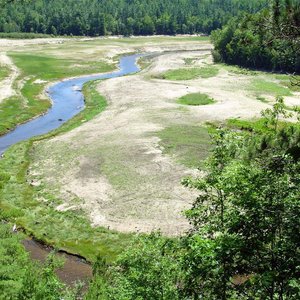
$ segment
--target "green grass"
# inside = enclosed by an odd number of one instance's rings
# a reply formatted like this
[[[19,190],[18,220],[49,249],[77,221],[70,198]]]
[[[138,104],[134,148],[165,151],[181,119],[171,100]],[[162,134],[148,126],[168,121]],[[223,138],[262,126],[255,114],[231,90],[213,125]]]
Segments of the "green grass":
[[[269,81],[262,79],[253,79],[250,84],[251,85],[247,88],[252,92],[253,92],[258,96],[264,94],[276,96],[290,96],[292,95],[291,91],[287,88],[280,85],[274,82]]]
[[[197,58],[184,58],[184,62],[186,66],[187,64],[189,66],[194,64],[195,62],[196,60],[197,62]]]
[[[168,80],[189,80],[199,78],[199,77],[204,78],[208,78],[216,76],[218,74],[219,70],[217,67],[213,66],[206,66],[208,67],[194,68],[184,68],[172,70],[170,70],[160,75],[160,78]]]
[[[276,78],[279,79],[280,79],[280,84],[285,87],[289,89],[291,91],[296,92],[300,92],[300,85],[294,83],[297,82],[295,81],[300,82],[300,76],[296,76],[292,77],[288,75],[277,75]]]
[[[241,67],[234,65],[229,65],[221,63],[217,65],[221,66],[224,69],[233,74],[240,75],[244,75],[255,76],[261,73],[261,74],[265,74],[264,72],[253,70]]]
[[[226,127],[236,130],[253,131],[253,130],[257,132],[265,132],[266,130],[265,120],[262,118],[258,119],[249,120],[235,119],[228,119],[226,122]]]
[[[268,103],[269,102],[266,98],[261,96],[257,96],[256,99],[264,103]]]
[[[210,150],[212,146],[210,136],[207,128],[199,126],[179,125],[173,125],[175,126],[168,127],[156,133],[161,140],[160,145],[164,148],[163,152],[172,156],[180,163],[181,163],[188,167],[195,168],[201,166],[203,161],[208,157]]]
[[[115,232],[101,227],[93,228],[88,219],[82,211],[72,211],[60,212],[56,211],[55,207],[60,200],[49,195],[45,195],[41,186],[37,187],[31,186],[27,181],[27,173],[31,160],[31,151],[34,141],[42,140],[50,137],[70,130],[91,119],[96,115],[103,111],[107,105],[105,98],[98,94],[95,88],[97,82],[89,82],[84,87],[83,91],[85,95],[86,107],[82,112],[56,130],[46,135],[15,145],[6,151],[4,158],[0,160],[0,166],[1,174],[0,178],[3,188],[0,192],[0,207],[2,211],[2,217],[9,220],[12,220],[25,229],[26,233],[32,235],[37,239],[54,246],[72,253],[82,255],[92,262],[98,254],[104,257],[109,261],[113,261],[117,255],[124,249],[132,239],[132,235]],[[36,200],[45,196],[46,202]]]
[[[95,73],[99,73],[111,71],[116,67],[103,61],[90,61],[71,59],[64,59],[46,56],[34,55],[26,53],[21,53],[11,52],[9,54],[18,68],[22,69],[22,76],[33,76],[40,79],[45,80],[57,80],[68,77],[90,74]]]
[[[8,68],[5,66],[0,65],[0,81],[4,79],[9,76],[10,71],[9,68]]]
[[[255,131],[261,133],[263,133],[269,131],[269,130],[266,125],[266,119],[264,118],[261,118],[257,119],[246,120],[238,119],[228,119],[226,122],[226,127],[230,129],[237,130],[247,131],[250,132]],[[287,123],[286,121],[282,121],[278,123],[279,128],[283,128]]]
[[[32,84],[30,80],[24,84],[22,90],[23,96],[14,96],[7,99],[0,103],[0,135],[4,134],[6,133],[19,124],[23,123],[36,116],[46,111],[50,108],[51,104],[49,100],[38,98],[44,87],[42,85]],[[23,97],[27,100],[25,102]]]
[[[200,93],[190,93],[192,94],[188,94],[182,97],[177,100],[177,103],[185,105],[197,106],[202,105],[206,105],[215,103],[215,101],[214,99],[209,97],[208,95]]]

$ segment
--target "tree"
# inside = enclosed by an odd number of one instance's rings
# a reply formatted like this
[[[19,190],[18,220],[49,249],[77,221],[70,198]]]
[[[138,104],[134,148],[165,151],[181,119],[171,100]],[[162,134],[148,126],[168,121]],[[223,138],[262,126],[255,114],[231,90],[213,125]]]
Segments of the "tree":
[[[188,250],[185,256],[185,269],[187,270],[188,294],[197,299],[208,297],[212,299],[297,299],[300,286],[296,284],[299,277],[300,260],[296,250],[300,248],[300,241],[298,234],[300,227],[299,215],[300,211],[300,203],[299,199],[300,191],[300,165],[298,156],[294,156],[289,150],[296,146],[284,142],[287,135],[291,138],[299,129],[299,124],[287,124],[280,129],[279,122],[280,113],[284,115],[282,99],[278,99],[272,110],[267,111],[263,114],[267,119],[269,126],[264,134],[253,133],[249,135],[243,136],[222,131],[217,134],[215,148],[208,164],[208,174],[203,178],[196,180],[185,180],[186,185],[199,189],[200,194],[193,207],[187,214],[193,228],[187,240]],[[237,277],[244,278],[241,283],[236,285]],[[253,142],[257,151],[253,153]],[[299,138],[296,143],[299,147]]]
[[[241,18],[230,21],[220,30],[213,32],[212,39],[215,46],[214,55],[215,59],[221,61],[231,64],[235,64],[247,67],[256,68],[261,68],[276,71],[282,71],[296,74],[300,74],[300,58],[299,54],[300,50],[300,5],[298,2],[273,0],[273,5],[266,9],[255,14],[246,14]],[[299,85],[299,80],[295,76],[291,84]]]
[[[86,299],[110,299],[123,300],[152,299],[162,300],[181,299],[179,286],[181,281],[181,273],[178,260],[179,256],[178,247],[173,241],[163,237],[158,233],[153,233],[148,236],[139,236],[133,241],[132,245],[121,255],[116,263],[110,267],[104,267],[105,272],[101,266],[100,268],[101,272],[97,274],[93,284],[88,294],[90,296]],[[97,285],[101,294],[95,297],[97,290]],[[90,297],[94,294],[94,298]]]

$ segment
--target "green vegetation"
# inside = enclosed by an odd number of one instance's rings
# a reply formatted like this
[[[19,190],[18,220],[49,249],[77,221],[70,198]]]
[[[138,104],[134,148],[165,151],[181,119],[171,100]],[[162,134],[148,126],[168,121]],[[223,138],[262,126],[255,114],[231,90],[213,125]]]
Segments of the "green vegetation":
[[[275,78],[280,80],[280,84],[292,91],[295,92],[300,92],[300,85],[298,84],[300,81],[300,76],[293,76],[292,80],[290,77],[291,76],[283,75],[276,75]]]
[[[152,0],[151,2],[143,0],[113,0],[109,1],[103,0],[54,0],[50,1],[44,0],[27,1],[26,5],[21,1],[8,1],[8,3],[0,12],[0,31],[7,33],[16,32],[38,33],[56,35],[86,35],[90,36],[115,35],[142,35],[165,34],[171,35],[182,34],[209,33],[213,30],[219,28],[233,16],[238,15],[241,11],[254,12],[266,5],[266,0],[252,0],[251,2],[244,0],[237,2],[232,0],[216,1],[204,0],[200,1],[184,0],[177,2],[170,0]]]
[[[211,140],[207,128],[199,126],[177,125],[172,125],[174,126],[168,127],[157,133],[158,136],[161,140],[160,144],[163,148],[164,153],[174,156],[176,160],[185,165],[192,168],[197,168],[202,161],[207,158],[211,149]]]
[[[182,271],[179,266],[178,261],[180,258],[180,252],[175,252],[180,249],[176,240],[171,240],[162,236],[158,233],[153,233],[147,236],[141,236],[136,237],[131,245],[119,258],[117,264],[110,266],[100,259],[96,263],[94,269],[95,277],[86,296],[85,300],[115,300],[126,299],[130,300],[143,299],[168,299],[177,300],[181,299],[179,290],[176,284],[182,277]]]
[[[114,69],[114,66],[103,61],[91,61],[72,59],[64,59],[47,56],[34,55],[27,53],[21,53],[13,52],[9,54],[18,68],[22,69],[22,76],[33,76],[42,80],[56,80],[64,78],[95,73],[99,73],[111,71]]]
[[[262,95],[282,96],[290,96],[292,95],[291,91],[287,88],[282,86],[282,85],[269,81],[262,79],[253,79],[250,84],[249,88],[248,89],[253,92],[258,96],[264,94]]]
[[[8,68],[4,66],[0,65],[0,81],[4,79],[9,76],[10,71],[9,68]]]
[[[269,8],[252,15],[246,14],[242,17],[232,19],[228,23],[222,30],[217,30],[212,33],[212,38],[215,48],[213,53],[215,61],[222,61],[231,64],[236,64],[246,67],[280,71],[286,71],[292,73],[300,73],[300,46],[299,42],[300,6],[299,1],[293,0],[273,0]]]
[[[194,62],[198,59],[194,58],[184,58],[185,65],[191,66],[190,65],[194,64]]]
[[[192,93],[184,96],[183,96],[177,100],[177,103],[185,105],[197,106],[202,105],[206,105],[215,103],[215,100],[207,95],[208,94],[196,93]]]
[[[267,99],[261,96],[257,96],[256,99],[264,103],[268,103],[268,100],[265,100]]]
[[[194,68],[184,68],[180,69],[170,70],[166,72],[158,77],[160,78],[168,80],[190,80],[195,79],[200,77],[203,78],[208,78],[216,76],[218,73],[218,68],[214,66],[206,66],[208,67]]]
[[[3,221],[0,225],[0,287],[1,291],[0,296],[0,300],[15,299],[63,299],[70,300],[76,298],[76,289],[73,290],[69,289],[59,281],[54,271],[59,268],[62,264],[52,253],[43,265],[37,263],[33,263],[21,243],[21,241],[24,236],[18,233],[12,233],[12,224],[4,224]],[[0,209],[0,214],[2,217],[2,212]]]
[[[32,101],[32,99],[29,100],[28,103],[31,107],[27,109],[20,99],[21,97],[14,96],[0,103],[0,135],[4,134],[13,128],[17,125],[26,121],[47,110],[50,106],[49,101],[45,100]]]

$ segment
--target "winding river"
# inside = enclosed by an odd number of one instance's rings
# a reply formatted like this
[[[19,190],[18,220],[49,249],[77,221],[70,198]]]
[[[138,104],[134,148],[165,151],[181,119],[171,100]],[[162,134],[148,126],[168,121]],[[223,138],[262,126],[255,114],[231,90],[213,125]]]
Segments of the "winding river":
[[[142,53],[121,57],[118,70],[110,73],[80,77],[72,79],[68,79],[55,84],[50,87],[47,92],[52,102],[52,106],[45,114],[16,127],[14,130],[0,137],[0,155],[11,146],[17,143],[39,135],[45,134],[59,127],[84,109],[84,97],[81,91],[84,84],[89,81],[100,79],[105,79],[114,78],[134,73],[140,71],[140,69],[137,64],[137,59],[144,55]],[[92,271],[91,266],[87,264],[81,259],[72,255],[62,253],[65,259],[65,265],[58,273],[59,276],[65,283],[70,284],[77,280],[86,280],[92,276]],[[51,248],[45,246],[29,238],[23,241],[23,244],[29,253],[32,259],[44,261]]]
[[[52,102],[52,107],[47,112],[47,113],[17,127],[12,131],[0,137],[0,155],[4,153],[5,150],[11,146],[21,141],[27,140],[36,136],[45,134],[57,128],[80,112],[80,111],[84,109],[84,98],[81,89],[86,82],[93,80],[114,78],[138,72],[140,69],[136,63],[137,59],[144,55],[142,54],[135,54],[133,55],[125,56],[121,57],[118,70],[110,73],[80,77],[72,79],[68,79],[55,84],[50,87],[47,92]]]

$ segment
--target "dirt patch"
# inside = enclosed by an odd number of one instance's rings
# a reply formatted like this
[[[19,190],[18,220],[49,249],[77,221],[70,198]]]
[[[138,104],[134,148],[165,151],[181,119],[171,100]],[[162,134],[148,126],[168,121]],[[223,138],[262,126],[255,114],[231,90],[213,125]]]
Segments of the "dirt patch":
[[[19,74],[19,71],[12,61],[6,54],[7,53],[0,53],[0,65],[4,66],[9,68],[10,72],[9,76],[0,82],[0,102],[1,102],[5,99],[10,97],[16,94],[15,90],[13,88],[13,84]]]

